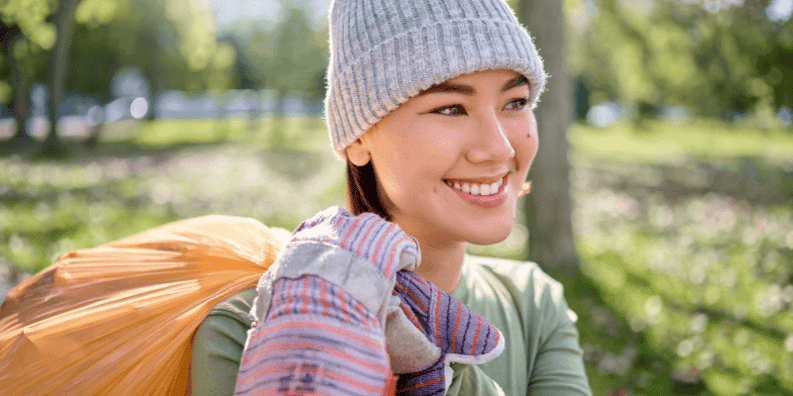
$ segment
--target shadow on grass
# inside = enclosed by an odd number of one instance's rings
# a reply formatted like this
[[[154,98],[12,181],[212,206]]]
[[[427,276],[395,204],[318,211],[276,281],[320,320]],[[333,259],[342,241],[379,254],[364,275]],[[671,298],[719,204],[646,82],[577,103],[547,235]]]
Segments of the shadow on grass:
[[[696,370],[682,369],[676,363],[680,360],[673,348],[655,346],[648,330],[634,330],[626,315],[618,308],[631,304],[620,290],[611,290],[586,275],[556,276],[565,285],[567,301],[579,317],[578,328],[580,332],[587,370],[595,395],[668,395],[741,394],[735,387],[726,393],[716,387],[720,384],[734,384],[728,378],[738,378],[747,374],[722,365],[718,373],[724,380],[704,380]],[[693,160],[677,165],[621,164],[605,161],[593,161],[587,170],[588,193],[597,188],[606,188],[634,195],[641,190],[644,195],[663,196],[671,205],[690,196],[715,192],[755,204],[779,205],[789,203],[793,193],[793,170],[780,165],[771,164],[761,157],[742,157],[714,164]],[[57,161],[80,164],[111,159],[150,157],[155,164],[186,151],[210,151],[222,144],[224,148],[253,150],[272,171],[292,179],[299,179],[320,170],[324,165],[311,150],[264,146],[255,140],[248,144],[244,141],[185,141],[181,140],[155,145],[127,141],[101,143],[93,151],[80,142],[66,142],[67,156]],[[85,217],[77,218],[71,211],[69,223],[51,224],[36,231],[16,229],[12,231],[22,240],[53,242],[62,238],[72,238],[70,230],[89,222],[91,203],[111,200],[128,211],[126,217],[138,217],[147,221],[139,226],[166,221],[150,213],[149,202],[119,192],[120,188],[111,181],[86,188],[68,189],[45,188],[32,192],[24,184],[17,190],[0,192],[0,204],[23,203],[32,216],[37,216],[36,205],[42,202],[54,207],[61,193],[69,193],[84,207]],[[649,288],[652,294],[660,294],[671,309],[689,314],[705,312],[716,326],[720,322],[734,322],[732,314],[685,302],[677,302],[657,289]],[[772,375],[757,377],[752,388],[743,393],[766,394],[784,394],[789,389]],[[762,322],[745,321],[737,324],[752,332],[761,334],[779,343],[784,336],[784,331],[766,327]],[[11,148],[0,145],[0,156],[19,155],[22,161],[37,161],[36,146]],[[639,275],[629,274],[628,283],[648,289],[649,280]],[[617,254],[617,258],[610,258],[614,265],[625,267],[626,258]],[[131,235],[132,226],[124,225],[118,236]],[[129,219],[111,217],[106,223],[126,223]],[[266,224],[290,223],[291,219],[282,220],[270,218]],[[95,242],[91,239],[86,239],[87,246]],[[82,231],[80,235],[90,235],[90,231]],[[595,264],[605,257],[595,257]],[[163,216],[176,216],[172,211]]]
[[[44,162],[85,163],[107,159],[127,159],[145,157],[151,158],[155,163],[161,160],[172,157],[180,152],[201,151],[208,151],[221,147],[226,149],[238,147],[242,150],[250,150],[251,146],[247,145],[243,142],[187,142],[181,141],[170,144],[153,146],[132,141],[106,142],[100,144],[93,148],[88,147],[81,141],[68,141],[63,144],[56,155],[48,155],[43,153],[41,145],[12,146],[0,144],[0,158],[16,156],[25,162],[34,163]],[[261,159],[273,170],[287,176],[299,179],[318,171],[324,163],[316,152],[288,147],[254,147]]]
[[[785,375],[775,369],[768,374],[756,375],[745,364],[753,343],[769,345],[780,351],[786,335],[771,322],[764,323],[748,318],[736,319],[735,314],[701,304],[681,301],[672,288],[668,290],[640,274],[626,270],[630,266],[621,255],[611,250],[589,258],[592,262],[586,266],[614,266],[625,269],[625,276],[616,289],[605,276],[609,271],[599,274],[599,280],[582,275],[562,280],[570,307],[579,314],[579,328],[587,369],[595,395],[699,395],[790,394],[791,384],[781,380]],[[702,332],[706,341],[731,340],[728,344],[721,343],[706,346],[708,351],[713,350],[712,362],[698,371],[698,365],[685,358],[689,353],[681,351],[681,347],[692,335],[680,333],[679,325],[687,326],[689,318],[705,314],[709,319]],[[655,295],[660,297],[665,311],[673,313],[671,317],[667,314],[661,325],[643,323],[637,328],[626,318],[636,315],[636,306],[647,308],[647,301],[626,299],[641,295]],[[747,345],[739,345],[740,334],[752,334],[755,340]]]
[[[655,349],[642,331],[634,331],[624,317],[609,306],[598,286],[584,274],[572,276],[555,276],[564,285],[566,298],[571,309],[577,313],[581,344],[584,351],[584,359],[587,372],[594,395],[624,396],[631,395],[705,395],[707,390],[700,377],[694,373],[676,373],[671,355]]]
[[[618,190],[644,189],[649,193],[661,193],[668,201],[675,201],[683,198],[714,193],[721,194],[756,205],[783,205],[793,203],[793,159],[787,164],[772,163],[765,158],[757,156],[745,156],[720,160],[716,162],[703,159],[691,158],[680,164],[660,164],[618,163],[611,161],[586,161],[584,167],[592,171],[590,176],[598,184],[605,183]]]

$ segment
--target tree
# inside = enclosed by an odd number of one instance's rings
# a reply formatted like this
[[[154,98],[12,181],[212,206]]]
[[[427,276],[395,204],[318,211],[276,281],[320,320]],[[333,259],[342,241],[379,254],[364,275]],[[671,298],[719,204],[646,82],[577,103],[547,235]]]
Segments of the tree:
[[[57,4],[58,8],[54,15],[56,30],[56,37],[55,44],[50,57],[50,74],[49,85],[50,91],[48,107],[50,129],[44,142],[45,154],[54,155],[61,150],[60,144],[57,135],[58,108],[64,88],[74,23],[74,15],[80,0],[58,0]]]
[[[50,127],[45,143],[45,153],[53,154],[59,151],[59,143],[57,139],[57,106],[64,89],[67,74],[72,30],[74,26],[74,15],[81,3],[92,3],[100,16],[122,0],[104,0],[99,8],[99,0],[61,0],[57,1],[43,0],[29,0],[27,1],[9,1],[1,8],[3,21],[17,25],[19,31],[14,43],[4,37],[3,49],[11,67],[11,79],[14,83],[14,95],[13,108],[19,110],[14,112],[17,119],[16,141],[31,141],[25,128],[27,116],[27,95],[33,80],[49,80],[49,89],[48,110],[50,117]],[[49,59],[49,68],[41,61],[42,52],[52,49]],[[26,51],[20,51],[15,47],[26,47]]]
[[[28,144],[33,141],[26,131],[29,104],[28,99],[28,92],[41,65],[42,53],[52,47],[54,43],[54,30],[46,18],[50,15],[48,0],[30,0],[26,1],[8,1],[0,4],[0,48],[5,69],[4,76],[11,81],[12,90],[11,109],[15,117],[17,130],[9,144]]]
[[[531,170],[532,190],[525,203],[529,232],[529,257],[551,272],[579,272],[579,262],[574,242],[571,217],[572,205],[570,190],[570,167],[568,156],[567,130],[572,114],[570,81],[565,71],[566,35],[566,25],[562,10],[563,2],[556,0],[519,0],[518,5],[518,18],[530,29],[544,63],[546,72],[550,75],[546,90],[535,112],[540,138],[540,149]]]
[[[761,112],[791,105],[791,69],[784,66],[791,53],[791,20],[775,21],[766,15],[770,0],[750,0],[738,2],[689,1],[639,2],[627,0],[592,0],[595,12],[582,13],[583,6],[569,12],[571,21],[587,20],[583,23],[573,22],[570,65],[574,73],[582,76],[594,91],[595,101],[616,100],[629,107],[649,109],[681,104],[697,115],[724,116],[734,112]]]
[[[161,1],[145,0],[117,0],[112,11],[103,13],[105,0],[82,0],[76,19],[82,24],[75,31],[75,47],[72,52],[76,63],[69,71],[70,88],[86,93],[96,94],[106,101],[112,99],[108,85],[112,77],[124,68],[131,67],[139,70],[149,85],[151,99],[168,89],[177,89],[192,93],[210,90],[216,92],[226,90],[231,82],[231,67],[234,61],[235,52],[232,46],[219,43],[216,38],[212,17],[206,2],[174,0]],[[93,59],[101,59],[102,65],[88,64]],[[93,135],[91,140],[98,141],[98,135]]]
[[[32,139],[27,132],[26,128],[27,110],[27,84],[24,72],[20,69],[15,55],[13,49],[18,40],[24,40],[21,33],[21,29],[17,26],[8,26],[0,20],[0,44],[4,60],[8,65],[8,72],[13,88],[13,98],[10,106],[16,122],[16,131],[10,142],[15,145],[26,145],[32,142]]]
[[[231,46],[219,44],[215,36],[211,12],[206,2],[198,0],[191,1],[175,0],[160,1],[148,0],[17,0],[0,3],[0,20],[4,25],[2,40],[3,60],[8,60],[10,80],[15,82],[13,107],[21,119],[26,119],[26,96],[33,81],[49,80],[50,97],[48,109],[50,114],[50,131],[45,142],[45,154],[58,152],[57,124],[58,104],[64,91],[73,89],[107,98],[109,76],[125,65],[137,66],[154,87],[156,92],[169,88],[195,92],[207,90],[225,90],[230,83],[230,68],[234,60],[234,51]],[[43,64],[39,58],[51,48],[49,65]],[[79,35],[77,40],[72,39],[73,33]],[[24,129],[24,122],[18,124]]]
[[[277,102],[275,115],[276,121],[273,128],[273,141],[278,145],[283,139],[282,126],[280,122],[283,118],[286,95],[291,92],[316,93],[317,75],[324,76],[326,64],[323,48],[318,41],[315,33],[312,29],[305,9],[291,6],[284,11],[284,17],[273,35],[273,51],[265,77],[266,86],[277,91]],[[320,79],[321,85],[324,89],[324,79]]]
[[[249,102],[248,117],[248,129],[252,133],[261,129],[262,100],[260,91],[264,85],[263,62],[267,62],[264,56],[258,56],[258,62],[252,61],[252,56],[257,55],[251,50],[257,47],[254,43],[266,42],[266,34],[258,24],[252,23],[246,26],[238,23],[233,31],[224,33],[219,41],[234,48],[236,55],[232,70],[232,76],[231,87],[252,91],[248,97]]]

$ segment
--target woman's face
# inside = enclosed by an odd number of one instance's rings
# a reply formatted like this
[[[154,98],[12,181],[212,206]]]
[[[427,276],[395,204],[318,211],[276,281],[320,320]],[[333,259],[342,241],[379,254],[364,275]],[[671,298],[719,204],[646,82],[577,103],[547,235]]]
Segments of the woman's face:
[[[381,120],[347,150],[352,163],[361,162],[360,152],[367,154],[362,158],[371,160],[379,183],[378,188],[386,210],[405,232],[424,242],[446,242],[457,241],[478,244],[491,244],[506,239],[514,225],[518,196],[538,147],[536,119],[527,102],[529,87],[523,75],[509,70],[487,70],[457,77],[430,88],[409,100]]]

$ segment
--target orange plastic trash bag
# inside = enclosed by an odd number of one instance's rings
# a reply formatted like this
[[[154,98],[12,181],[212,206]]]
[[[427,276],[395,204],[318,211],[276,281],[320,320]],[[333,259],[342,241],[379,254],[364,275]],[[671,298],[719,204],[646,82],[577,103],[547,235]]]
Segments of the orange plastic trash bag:
[[[259,278],[274,261],[287,231],[270,229],[255,220],[228,216],[210,216],[175,222],[105,245],[64,255],[51,266],[11,290],[0,309],[0,395],[184,395],[187,389],[192,335],[214,306],[236,293],[255,286]]]

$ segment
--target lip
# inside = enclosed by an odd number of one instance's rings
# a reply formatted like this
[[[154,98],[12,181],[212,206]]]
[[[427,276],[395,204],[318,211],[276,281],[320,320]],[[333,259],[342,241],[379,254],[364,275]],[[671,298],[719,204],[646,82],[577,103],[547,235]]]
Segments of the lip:
[[[502,185],[496,193],[487,196],[475,195],[463,192],[445,184],[444,185],[450,189],[463,199],[472,204],[486,208],[496,207],[502,204],[506,201],[508,195],[506,189],[509,183],[507,175],[502,177],[503,181]],[[483,178],[479,179],[446,179],[448,180],[457,182],[480,183],[493,183],[498,181],[498,178]]]
[[[463,183],[467,183],[472,184],[470,183],[483,184],[491,184],[503,179],[507,176],[508,172],[503,174],[494,176],[486,177],[475,178],[465,179],[452,178],[444,179],[445,181],[449,181]]]

